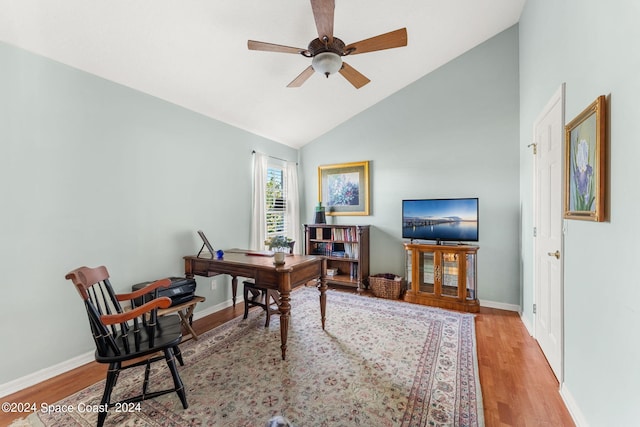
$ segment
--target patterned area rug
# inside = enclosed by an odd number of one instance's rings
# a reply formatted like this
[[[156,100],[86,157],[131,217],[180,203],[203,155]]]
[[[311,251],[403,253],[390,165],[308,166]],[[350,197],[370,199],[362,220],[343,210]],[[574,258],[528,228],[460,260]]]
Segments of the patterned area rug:
[[[254,308],[246,321],[238,318],[202,335],[198,341],[189,341],[181,346],[185,361],[180,370],[190,406],[185,411],[174,393],[140,403],[140,409],[129,413],[109,413],[105,426],[263,426],[273,415],[283,415],[297,427],[384,426],[480,426],[484,425],[480,385],[478,380],[474,322],[473,315],[328,290],[326,331],[321,330],[318,291],[314,288],[304,288],[292,293],[292,309],[286,362],[281,360],[279,318],[273,315],[269,328],[264,328],[264,313]],[[71,426],[95,426],[97,414],[89,412],[78,412],[77,408],[99,404],[103,386],[101,382],[57,403],[75,408],[73,413],[33,414],[20,425]],[[113,399],[138,393],[140,373],[130,370],[121,375]],[[152,387],[168,386],[171,380],[165,366],[158,362],[151,381]]]

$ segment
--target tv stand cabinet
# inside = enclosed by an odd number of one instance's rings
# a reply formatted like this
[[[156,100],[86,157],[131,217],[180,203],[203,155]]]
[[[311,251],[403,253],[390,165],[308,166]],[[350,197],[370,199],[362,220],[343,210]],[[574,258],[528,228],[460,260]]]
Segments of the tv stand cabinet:
[[[480,306],[477,297],[477,274],[476,265],[478,246],[462,245],[440,245],[405,243],[406,257],[406,268],[407,286],[404,300],[410,302],[426,305],[475,313],[479,312]]]

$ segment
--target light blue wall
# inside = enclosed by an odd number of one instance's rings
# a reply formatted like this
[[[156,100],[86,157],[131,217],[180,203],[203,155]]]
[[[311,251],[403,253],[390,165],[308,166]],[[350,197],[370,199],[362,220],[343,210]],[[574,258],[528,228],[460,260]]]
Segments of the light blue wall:
[[[303,220],[313,221],[313,208],[317,203],[317,169],[318,165],[370,160],[372,215],[329,217],[328,221],[344,224],[372,224],[371,247],[371,273],[390,272],[404,275],[404,252],[401,235],[401,200],[416,198],[480,197],[480,237],[478,259],[479,299],[513,305],[520,305],[519,270],[518,108],[518,28],[514,26],[391,96],[301,149],[305,195],[303,206],[306,210]]]
[[[0,198],[2,202],[0,256],[4,264],[0,330],[5,346],[22,350],[7,354],[0,372],[0,384],[65,361],[92,349],[81,303],[64,274],[79,265],[108,265],[117,287],[125,291],[131,283],[183,272],[182,255],[196,252],[200,245],[194,230],[204,228],[217,248],[248,245],[252,149],[295,161],[298,151],[207,118],[184,109],[5,44],[0,44]],[[372,213],[370,217],[340,218],[341,222],[373,223],[372,272],[402,272],[404,259],[400,236],[400,202],[403,198],[480,196],[481,203],[479,278],[481,299],[519,305],[517,245],[518,241],[517,132],[518,102],[517,30],[515,26],[382,102],[302,150],[303,222],[311,219],[317,188],[316,171],[319,164],[371,159]],[[229,299],[227,286],[211,292],[208,280],[198,278],[199,290],[208,300],[202,309]],[[19,303],[29,299],[29,316]],[[22,319],[18,329],[6,319]]]
[[[248,247],[249,237],[252,149],[290,160],[297,160],[297,150],[269,141],[144,94],[0,43],[0,258],[1,262],[0,333],[3,348],[0,369],[0,385],[72,358],[93,349],[82,301],[64,274],[76,267],[106,265],[112,274],[114,286],[127,291],[133,283],[171,275],[184,275],[182,256],[196,253],[200,246],[196,230],[202,227],[216,248]],[[197,291],[208,299],[204,308],[230,299],[228,286],[218,286],[218,292],[211,292],[210,279],[200,278]]]
[[[531,141],[533,122],[557,88],[566,81],[566,121],[570,121],[600,95],[608,96],[609,146],[607,208],[610,220],[603,223],[566,221],[564,272],[565,349],[565,391],[575,403],[578,419],[588,426],[629,426],[638,424],[637,408],[640,403],[640,341],[638,332],[640,289],[636,267],[640,259],[638,215],[640,208],[638,171],[640,123],[640,58],[637,43],[640,38],[640,2],[620,0],[605,2],[597,0],[536,0],[527,2],[520,23],[520,161],[521,199],[523,207],[523,231],[532,228],[532,161],[530,152],[524,147]],[[530,234],[523,232],[523,291],[525,316],[533,324],[532,242]]]

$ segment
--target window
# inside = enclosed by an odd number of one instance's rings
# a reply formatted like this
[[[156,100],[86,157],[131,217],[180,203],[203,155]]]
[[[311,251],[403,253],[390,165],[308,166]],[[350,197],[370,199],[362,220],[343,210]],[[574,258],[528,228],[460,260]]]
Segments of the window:
[[[250,240],[250,249],[259,250],[264,249],[264,240],[277,235],[282,235],[299,242],[300,236],[300,222],[299,215],[297,163],[274,158],[261,153],[254,152],[254,168],[253,195]]]
[[[268,165],[265,196],[266,230],[266,238],[276,235],[286,235],[287,231],[286,209],[287,197],[287,193],[285,172],[282,166],[270,161]]]

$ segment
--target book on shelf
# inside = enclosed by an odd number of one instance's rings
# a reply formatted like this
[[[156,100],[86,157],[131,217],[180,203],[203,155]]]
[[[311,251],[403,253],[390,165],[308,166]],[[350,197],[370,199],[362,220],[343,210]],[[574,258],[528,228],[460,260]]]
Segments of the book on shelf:
[[[358,259],[359,252],[358,249],[357,243],[345,243],[344,246],[346,257],[352,259]]]
[[[327,255],[329,254],[331,250],[330,248],[330,244],[324,243],[315,243],[313,253],[317,255]]]
[[[334,239],[349,242],[356,242],[358,236],[355,228],[351,227],[344,228],[334,229]]]

